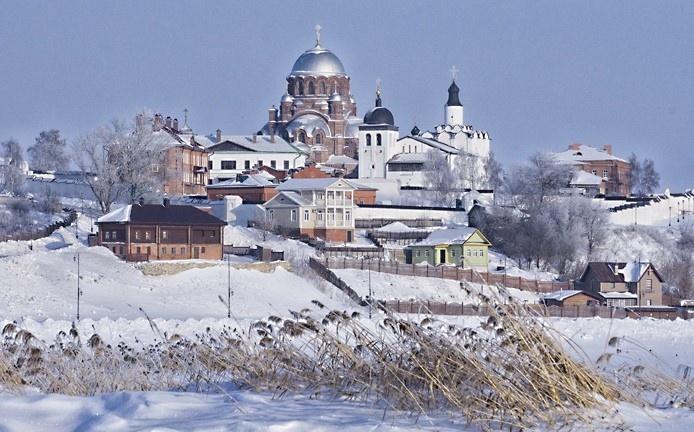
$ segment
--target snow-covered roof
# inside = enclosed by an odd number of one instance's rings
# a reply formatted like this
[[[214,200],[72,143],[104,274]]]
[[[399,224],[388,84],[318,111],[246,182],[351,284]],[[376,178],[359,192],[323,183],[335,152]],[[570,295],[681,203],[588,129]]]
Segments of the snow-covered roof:
[[[264,205],[265,207],[269,207],[287,205],[286,203],[282,203],[283,199],[285,199],[296,205],[301,206],[309,206],[313,204],[310,201],[302,197],[299,193],[292,191],[282,191],[274,197],[267,201]]]
[[[325,165],[357,165],[358,161],[346,155],[334,155],[334,154],[329,157],[325,163]]]
[[[425,239],[413,245],[414,246],[434,246],[442,244],[463,244],[478,230],[470,227],[460,227],[458,228],[448,228],[434,231]]]
[[[582,291],[578,290],[564,290],[562,291],[557,291],[543,295],[542,298],[544,300],[550,300],[563,301],[577,294],[582,293]]]
[[[410,163],[421,163],[421,164],[425,163],[427,159],[427,155],[424,153],[398,153],[390,159],[387,163],[391,164]]]
[[[302,190],[313,190],[324,189],[330,186],[339,179],[329,177],[327,178],[322,178],[290,179],[280,184],[277,189],[279,191]]]
[[[112,211],[104,215],[97,219],[97,222],[101,223],[102,222],[108,223],[109,222],[127,222],[130,220],[130,216],[132,205],[128,205]]]
[[[637,299],[638,295],[634,293],[628,292],[601,292],[600,295],[605,298],[608,299]]]
[[[618,267],[617,271],[623,275],[625,282],[629,283],[634,282],[638,282],[646,271],[650,264],[649,263],[629,262],[621,268]]]
[[[222,135],[220,142],[216,142],[209,147],[212,151],[219,152],[246,153],[246,152],[263,153],[293,153],[291,154],[304,153],[299,148],[289,143],[280,136],[260,135],[253,135],[249,136],[241,135]],[[227,143],[237,144],[241,149],[225,149]],[[211,141],[213,137],[209,137]]]
[[[438,149],[447,153],[453,154],[457,154],[460,152],[456,148],[432,138],[428,138],[421,136],[410,136],[412,135],[398,139],[398,143],[403,140],[411,139],[417,141],[430,147]]]
[[[574,172],[574,173],[570,183],[572,185],[596,185],[598,186],[602,184],[603,180],[602,178],[598,176],[588,172],[582,170],[578,170]]]
[[[213,189],[218,188],[250,187],[272,186],[275,184],[270,181],[264,176],[260,174],[249,174],[243,181],[229,180],[224,181],[214,184],[206,186]]]
[[[626,162],[626,161],[610,154],[605,151],[586,145],[580,144],[576,147],[570,148],[562,152],[555,153],[551,153],[551,156],[554,157],[557,162],[562,163],[573,163],[587,161],[612,160]]]

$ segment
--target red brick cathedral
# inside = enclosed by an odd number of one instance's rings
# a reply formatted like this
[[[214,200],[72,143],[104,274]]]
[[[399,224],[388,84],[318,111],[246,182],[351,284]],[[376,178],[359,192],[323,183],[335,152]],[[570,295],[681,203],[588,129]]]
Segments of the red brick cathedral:
[[[286,93],[282,96],[279,109],[274,106],[270,108],[268,121],[262,130],[262,134],[275,134],[284,137],[287,141],[304,146],[310,153],[312,159],[317,162],[324,162],[332,155],[346,155],[356,159],[358,140],[358,126],[363,122],[357,115],[357,106],[350,90],[350,77],[346,74],[342,63],[338,57],[320,44],[320,26],[316,26],[316,35],[315,46],[300,55],[286,79],[287,83]]]

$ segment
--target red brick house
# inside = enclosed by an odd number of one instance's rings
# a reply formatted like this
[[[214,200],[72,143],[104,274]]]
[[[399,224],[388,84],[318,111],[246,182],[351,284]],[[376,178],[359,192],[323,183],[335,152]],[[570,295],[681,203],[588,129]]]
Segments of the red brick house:
[[[248,175],[241,175],[241,179],[234,181],[229,180],[213,184],[207,186],[207,197],[211,200],[220,200],[229,195],[233,195],[241,197],[244,203],[264,203],[274,197],[277,193],[276,189],[277,184],[271,182],[261,175],[254,174]]]
[[[181,205],[171,205],[165,199],[163,204],[137,204],[129,205],[113,211],[99,218],[96,223],[98,227],[97,244],[106,247],[119,257],[129,261],[195,259],[204,259],[221,260],[223,256],[223,229],[225,222],[208,213],[193,206]]]
[[[584,171],[600,178],[604,181],[604,194],[609,195],[628,196],[630,193],[630,186],[629,179],[631,168],[630,164],[625,160],[612,155],[612,145],[605,145],[602,150],[589,146],[575,143],[570,145],[566,151],[552,154],[556,161],[560,163],[574,166],[575,169]]]

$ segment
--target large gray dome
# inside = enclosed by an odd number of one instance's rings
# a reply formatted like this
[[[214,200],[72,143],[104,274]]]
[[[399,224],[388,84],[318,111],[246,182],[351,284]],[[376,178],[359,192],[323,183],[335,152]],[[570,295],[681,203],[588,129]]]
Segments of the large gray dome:
[[[345,75],[344,67],[338,57],[329,50],[323,48],[317,44],[315,47],[304,52],[295,62],[290,75],[322,75],[326,76]]]

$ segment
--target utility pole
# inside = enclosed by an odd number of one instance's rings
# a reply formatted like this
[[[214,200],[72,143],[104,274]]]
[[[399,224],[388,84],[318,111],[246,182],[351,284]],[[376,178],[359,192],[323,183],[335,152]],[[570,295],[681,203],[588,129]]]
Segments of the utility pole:
[[[372,313],[373,297],[371,281],[371,256],[368,256],[368,261],[369,265],[368,270],[368,278],[369,300],[369,319],[373,318],[372,317]]]
[[[226,256],[227,260],[228,292],[227,291],[228,297],[227,301],[228,311],[228,318],[232,317],[231,316],[231,297],[232,293],[231,288],[231,282],[230,261],[230,256],[228,253]]]
[[[78,252],[75,257],[72,258],[77,262],[77,309],[76,318],[78,322],[80,318],[80,298],[81,294],[80,283],[80,256]]]

